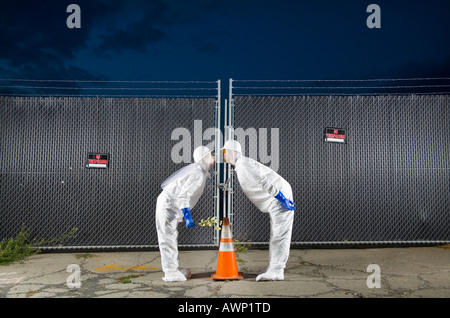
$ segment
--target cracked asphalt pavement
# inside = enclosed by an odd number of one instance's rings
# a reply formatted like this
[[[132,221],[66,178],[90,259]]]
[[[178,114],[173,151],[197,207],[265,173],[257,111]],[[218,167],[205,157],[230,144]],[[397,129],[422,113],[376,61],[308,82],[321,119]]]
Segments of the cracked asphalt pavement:
[[[180,266],[190,268],[193,275],[188,281],[167,283],[163,281],[159,251],[44,253],[33,256],[24,261],[0,267],[0,298],[274,298],[418,298],[450,298],[450,250],[447,245],[434,247],[403,247],[356,249],[292,249],[285,273],[285,281],[255,282],[256,275],[267,266],[268,250],[250,249],[244,253],[237,254],[239,271],[243,271],[244,279],[234,281],[214,281],[209,276],[215,272],[218,254],[218,250],[200,250],[180,251]]]

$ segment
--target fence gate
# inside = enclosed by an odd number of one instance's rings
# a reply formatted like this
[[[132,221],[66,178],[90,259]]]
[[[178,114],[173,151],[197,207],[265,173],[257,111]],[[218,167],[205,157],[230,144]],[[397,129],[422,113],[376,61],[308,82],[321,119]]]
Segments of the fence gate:
[[[76,236],[64,241],[64,248],[156,247],[158,243],[155,225],[155,214],[156,200],[161,191],[160,184],[173,172],[191,161],[194,147],[212,142],[214,146],[216,120],[220,98],[112,98],[80,97],[2,97],[0,99],[0,209],[0,238],[13,237],[18,233],[23,223],[38,238],[48,238],[58,237],[76,227]],[[217,245],[217,234],[209,227],[197,227],[193,232],[180,227],[179,245],[188,246]],[[215,186],[215,174],[207,182],[205,191],[195,209],[196,220],[214,216]],[[213,131],[205,142],[203,132],[208,128]],[[89,153],[93,164],[88,168]],[[53,244],[45,248],[59,248]]]
[[[242,144],[244,155],[251,157],[273,168],[291,184],[296,204],[292,244],[362,244],[385,243],[450,243],[450,175],[449,170],[450,138],[450,95],[393,95],[359,96],[256,96],[235,95],[229,104],[234,108],[234,138]],[[234,236],[238,239],[250,240],[255,244],[268,242],[270,236],[269,217],[255,208],[242,192],[236,178],[233,186],[232,211]]]

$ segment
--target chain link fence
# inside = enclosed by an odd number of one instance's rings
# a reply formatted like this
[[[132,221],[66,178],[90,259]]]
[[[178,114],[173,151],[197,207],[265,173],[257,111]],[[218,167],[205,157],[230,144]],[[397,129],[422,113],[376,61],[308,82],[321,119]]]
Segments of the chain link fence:
[[[261,159],[261,151],[248,154],[251,147],[249,134],[235,135],[241,141],[245,155],[273,166],[291,185],[297,206],[292,239],[293,244],[439,243],[450,241],[449,158],[450,95],[381,95],[377,96],[295,96],[273,97],[235,96],[235,133],[239,127],[244,132],[257,131],[258,147],[266,146],[273,160],[279,160],[279,165]],[[243,193],[235,177],[233,201],[233,231],[236,239],[251,240],[254,244],[267,243],[270,237],[269,216],[256,209]],[[324,142],[324,130],[327,126],[345,130],[346,143]],[[261,131],[265,127],[270,135],[271,128],[278,128],[278,149],[271,149],[270,136],[261,144]]]
[[[156,247],[158,243],[155,225],[155,214],[156,200],[161,191],[160,185],[165,178],[185,164],[175,164],[171,158],[171,152],[174,146],[182,137],[171,138],[174,129],[181,128],[193,134],[195,121],[201,121],[203,128],[215,127],[215,98],[112,98],[64,97],[0,97],[0,209],[0,238],[16,236],[23,223],[38,239],[57,237],[77,227],[76,237],[64,241],[64,248]],[[179,246],[214,245],[214,231],[208,227],[199,227],[194,231],[180,229]],[[214,175],[206,184],[205,191],[193,212],[196,220],[205,219],[214,215]],[[88,153],[109,154],[109,166],[105,169],[88,169],[86,165]],[[189,138],[188,158],[192,159],[192,152],[198,144]]]
[[[157,238],[153,217],[162,180],[187,163],[173,161],[172,154],[190,159],[196,146],[214,141],[216,149],[222,144],[220,129],[241,142],[245,154],[273,168],[291,184],[297,205],[292,241],[294,245],[400,243],[435,243],[450,242],[449,167],[450,107],[448,94],[403,95],[317,96],[306,95],[270,96],[270,91],[262,89],[265,96],[237,95],[232,98],[231,79],[229,103],[221,113],[220,80],[217,96],[165,96],[112,97],[74,96],[30,97],[0,96],[0,238],[16,236],[23,223],[38,239],[57,237],[77,227],[77,236],[64,241],[64,247],[52,245],[47,249],[76,248],[157,248]],[[216,185],[226,180],[228,171],[216,155],[216,168],[193,212],[195,221],[225,214],[233,217],[233,237],[241,242],[250,240],[255,244],[266,244],[270,237],[269,217],[255,208],[242,192],[236,177],[232,183],[233,193],[220,190]],[[197,227],[193,232],[180,226],[179,244],[186,247],[217,246],[219,233],[208,227]],[[109,167],[103,169],[87,169],[88,154],[107,154]],[[346,136],[345,143],[323,141],[326,127]],[[174,94],[187,92],[183,82],[174,87]],[[190,147],[180,152],[179,145],[183,137]],[[206,140],[208,127],[212,129],[211,140]],[[156,86],[155,92],[172,88]]]

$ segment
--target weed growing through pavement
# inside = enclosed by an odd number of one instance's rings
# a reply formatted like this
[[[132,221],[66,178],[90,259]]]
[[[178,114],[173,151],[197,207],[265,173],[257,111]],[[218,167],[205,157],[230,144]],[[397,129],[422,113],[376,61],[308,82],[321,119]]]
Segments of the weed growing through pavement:
[[[131,279],[134,278],[140,277],[145,275],[143,274],[133,274],[135,275],[130,275],[118,278],[118,282],[124,284],[131,283]]]
[[[23,223],[20,231],[15,238],[4,238],[0,243],[0,265],[7,265],[14,262],[23,260],[27,257],[40,253],[41,251],[39,247],[60,242],[64,239],[74,237],[77,230],[77,228],[73,228],[70,232],[59,237],[50,239],[48,240],[44,238],[40,240],[33,238],[30,233],[30,229],[27,229]]]

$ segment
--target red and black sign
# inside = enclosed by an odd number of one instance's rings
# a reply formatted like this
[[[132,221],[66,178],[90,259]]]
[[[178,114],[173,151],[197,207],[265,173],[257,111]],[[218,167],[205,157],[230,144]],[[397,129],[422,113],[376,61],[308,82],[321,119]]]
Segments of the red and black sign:
[[[88,155],[86,167],[88,168],[105,169],[109,167],[109,154],[108,154],[89,153]]]
[[[327,127],[324,131],[324,141],[327,142],[342,143],[346,143],[346,130],[341,128],[334,128]]]

